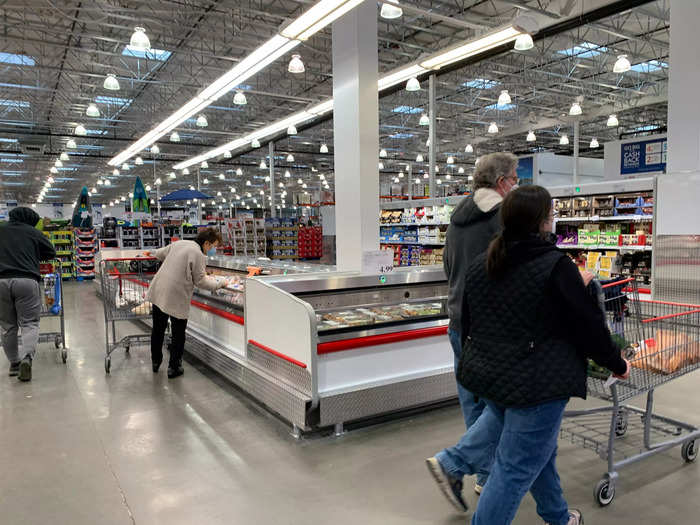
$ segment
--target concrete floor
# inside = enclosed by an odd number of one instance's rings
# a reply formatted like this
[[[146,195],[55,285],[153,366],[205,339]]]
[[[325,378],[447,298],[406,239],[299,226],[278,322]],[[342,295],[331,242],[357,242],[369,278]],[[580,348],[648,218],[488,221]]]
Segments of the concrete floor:
[[[115,353],[110,377],[103,370],[104,335],[102,306],[89,283],[69,283],[66,287],[67,338],[70,351],[68,365],[61,364],[51,345],[42,345],[34,367],[34,381],[24,385],[2,373],[0,385],[0,523],[93,525],[268,524],[465,524],[468,517],[456,514],[439,493],[424,467],[424,458],[458,439],[463,425],[458,407],[450,407],[350,432],[341,438],[315,437],[296,442],[289,434],[289,427],[260,409],[254,402],[207,370],[187,363],[185,377],[169,382],[163,370],[154,377],[147,348],[132,349],[131,357]],[[594,504],[591,491],[606,467],[593,453],[561,442],[559,468],[569,505],[583,509],[587,524],[697,524],[700,511],[700,465],[684,465],[678,448],[623,470],[615,502],[604,510]],[[700,425],[700,384],[695,373],[659,390],[657,397],[659,412]],[[525,497],[515,524],[539,524],[530,496]],[[124,328],[136,333],[139,328],[126,324]],[[477,500],[468,490],[471,505]]]

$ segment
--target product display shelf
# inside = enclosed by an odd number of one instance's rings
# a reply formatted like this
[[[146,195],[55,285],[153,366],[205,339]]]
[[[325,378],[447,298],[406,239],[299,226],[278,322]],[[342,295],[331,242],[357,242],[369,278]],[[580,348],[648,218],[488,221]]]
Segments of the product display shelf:
[[[626,251],[633,252],[641,251],[642,252],[652,252],[652,246],[648,245],[641,246],[637,245],[622,246],[616,245],[593,245],[571,244],[557,244],[557,247],[561,249],[580,250],[617,250],[622,252]]]
[[[154,250],[161,247],[161,239],[162,235],[159,226],[140,226],[139,229],[140,241],[140,245],[142,249],[150,249]]]
[[[63,280],[75,277],[76,271],[75,264],[75,241],[74,232],[69,230],[59,230],[57,231],[48,231],[44,232],[56,250],[56,256],[61,262],[61,273]]]
[[[76,276],[77,280],[92,279],[95,277],[95,255],[97,248],[97,241],[95,229],[76,229],[74,233],[75,235],[75,256]]]
[[[294,219],[288,218],[269,218],[265,220],[265,229],[267,241],[267,252],[271,259],[284,260],[292,260],[300,258],[299,236],[300,228]]]

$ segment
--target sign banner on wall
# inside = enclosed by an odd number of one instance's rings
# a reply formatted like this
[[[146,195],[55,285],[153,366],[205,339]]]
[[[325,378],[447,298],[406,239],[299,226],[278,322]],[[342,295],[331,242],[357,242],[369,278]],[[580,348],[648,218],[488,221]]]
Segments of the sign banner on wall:
[[[667,155],[667,138],[627,143],[621,144],[621,174],[628,176],[643,173],[665,173],[666,169]]]
[[[519,185],[527,185],[533,183],[533,177],[534,167],[533,156],[527,157],[522,157],[518,159],[517,174],[519,181]]]

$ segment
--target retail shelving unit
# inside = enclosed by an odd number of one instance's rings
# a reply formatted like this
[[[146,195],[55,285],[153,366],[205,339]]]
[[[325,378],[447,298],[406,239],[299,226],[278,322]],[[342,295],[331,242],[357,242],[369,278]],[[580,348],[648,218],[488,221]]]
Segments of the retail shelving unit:
[[[162,246],[161,239],[161,232],[159,226],[139,226],[140,243],[141,243],[140,247],[143,249],[157,249]]]
[[[74,236],[73,231],[67,230],[60,230],[56,231],[50,231],[44,232],[56,250],[56,256],[61,262],[61,273],[63,280],[75,277],[75,259]]]
[[[76,272],[76,278],[79,280],[95,278],[95,255],[97,247],[97,241],[95,229],[76,229],[74,232],[75,236]]]
[[[299,258],[299,253],[298,238],[299,228],[294,219],[288,218],[269,218],[265,220],[266,234],[268,241],[270,258],[278,260],[291,259],[295,259]]]
[[[140,240],[139,227],[120,225],[117,228],[117,237],[119,241],[119,249],[141,249]]]

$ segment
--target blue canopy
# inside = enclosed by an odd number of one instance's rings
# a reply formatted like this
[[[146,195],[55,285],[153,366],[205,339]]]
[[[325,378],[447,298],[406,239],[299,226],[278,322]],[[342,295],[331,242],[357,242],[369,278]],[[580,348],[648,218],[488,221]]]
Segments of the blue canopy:
[[[199,191],[195,190],[184,189],[180,189],[168,194],[164,196],[160,199],[161,202],[166,201],[183,201],[196,199],[203,200],[209,199],[213,199],[214,197],[205,194]]]

